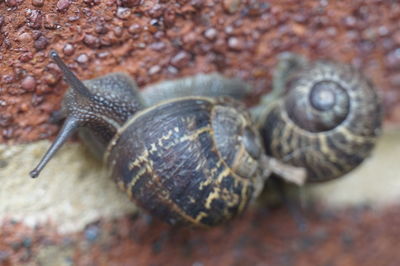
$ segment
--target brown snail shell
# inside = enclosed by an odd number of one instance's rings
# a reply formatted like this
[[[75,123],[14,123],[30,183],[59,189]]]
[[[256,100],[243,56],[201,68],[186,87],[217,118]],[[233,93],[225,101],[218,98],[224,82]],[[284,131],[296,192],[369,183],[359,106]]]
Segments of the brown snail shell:
[[[110,143],[105,154],[105,158],[112,177],[131,198],[150,213],[172,224],[182,223],[206,226],[212,226],[228,220],[242,212],[246,207],[259,193],[263,185],[263,173],[260,160],[263,152],[260,138],[247,113],[235,102],[226,98],[184,97],[164,102],[144,110],[131,118],[118,132]]]
[[[381,103],[371,82],[352,66],[324,60],[310,63],[291,54],[286,54],[282,60],[275,76],[275,95],[280,94],[276,99],[264,101],[264,111],[259,117],[259,121],[261,133],[267,154],[291,165],[306,168],[308,182],[326,181],[339,177],[349,172],[363,162],[365,158],[369,156],[381,131],[382,119]]]
[[[188,224],[204,226],[213,226],[229,220],[242,212],[261,191],[266,177],[271,172],[263,166],[271,162],[265,156],[259,133],[248,111],[237,101],[230,97],[217,97],[221,94],[240,98],[241,83],[215,75],[196,77],[187,86],[188,80],[178,80],[177,89],[170,85],[168,91],[186,94],[191,87],[202,88],[204,84],[217,83],[225,92],[216,92],[213,87],[204,87],[199,93],[204,96],[190,96],[173,98],[159,86],[153,86],[151,93],[140,94],[135,83],[127,74],[115,73],[84,82],[80,81],[68,68],[58,56],[56,52],[52,52],[51,56],[61,69],[71,87],[64,96],[61,113],[66,119],[58,136],[37,166],[30,173],[31,177],[36,177],[72,133],[78,131],[82,139],[96,156],[104,159],[112,177],[123,191],[143,209],[165,221],[174,224]],[[163,91],[166,99],[142,99],[154,95],[156,91]],[[272,161],[271,168],[287,169]],[[147,106],[150,102],[155,105]]]

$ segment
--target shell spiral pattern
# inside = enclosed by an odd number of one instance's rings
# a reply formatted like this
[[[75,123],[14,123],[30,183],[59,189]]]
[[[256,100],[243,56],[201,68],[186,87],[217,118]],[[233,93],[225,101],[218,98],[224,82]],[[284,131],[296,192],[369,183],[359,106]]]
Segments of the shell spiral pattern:
[[[164,221],[174,224],[184,224],[206,226],[213,226],[229,220],[242,212],[260,193],[266,180],[272,172],[277,172],[291,182],[302,183],[305,176],[304,170],[283,164],[265,154],[260,134],[249,112],[237,101],[232,98],[242,99],[249,91],[250,86],[241,80],[226,78],[218,74],[202,74],[172,81],[167,81],[147,86],[148,92],[140,92],[134,80],[128,75],[121,73],[113,73],[83,82],[72,72],[54,50],[49,54],[62,71],[70,87],[64,97],[59,115],[61,119],[65,119],[63,126],[55,140],[34,169],[29,174],[35,179],[73,133],[78,132],[85,143],[96,157],[105,159],[110,175],[127,195],[145,210]]]
[[[105,158],[113,177],[122,189],[137,203],[152,214],[172,224],[192,224],[204,226],[212,226],[228,220],[242,212],[251,200],[255,198],[262,187],[262,171],[258,161],[263,153],[260,136],[252,123],[248,113],[235,106],[236,102],[199,97],[177,99],[161,103],[138,114],[130,119],[114,138],[108,147]]]
[[[351,66],[328,61],[316,61],[297,68],[288,75],[283,83],[284,87],[284,95],[279,99],[273,102],[261,119],[261,132],[267,153],[291,165],[307,168],[307,182],[325,181],[339,177],[349,172],[361,163],[370,153],[381,130],[382,118],[380,101],[371,83],[358,71]]]

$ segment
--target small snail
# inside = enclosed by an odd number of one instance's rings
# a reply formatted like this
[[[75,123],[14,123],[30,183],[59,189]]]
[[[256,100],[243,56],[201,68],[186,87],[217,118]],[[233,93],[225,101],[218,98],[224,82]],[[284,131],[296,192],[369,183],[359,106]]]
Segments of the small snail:
[[[172,224],[191,224],[203,226],[212,226],[228,220],[242,212],[251,201],[260,193],[265,179],[272,170],[290,176],[304,176],[304,171],[291,167],[286,167],[275,160],[265,156],[260,137],[247,111],[236,101],[230,97],[218,97],[222,95],[242,98],[244,88],[237,81],[224,78],[216,74],[198,76],[179,80],[174,83],[168,82],[148,87],[143,93],[139,93],[133,79],[119,72],[82,83],[67,67],[53,50],[50,55],[63,72],[67,81],[71,87],[64,96],[61,112],[66,118],[64,125],[56,139],[35,169],[30,173],[32,177],[37,177],[46,164],[72,133],[79,129],[80,136],[96,156],[103,159],[112,177],[123,191],[140,206],[152,214]],[[172,96],[174,91],[183,96],[179,97]],[[189,92],[188,86],[196,91]]]
[[[307,170],[307,182],[313,182],[330,180],[342,176],[356,167],[370,154],[381,131],[382,117],[380,101],[371,83],[359,72],[349,65],[342,64],[326,61],[307,62],[304,58],[290,53],[283,53],[280,58],[273,82],[273,93],[265,96],[261,104],[251,111],[258,121],[267,154],[291,165],[303,167]]]

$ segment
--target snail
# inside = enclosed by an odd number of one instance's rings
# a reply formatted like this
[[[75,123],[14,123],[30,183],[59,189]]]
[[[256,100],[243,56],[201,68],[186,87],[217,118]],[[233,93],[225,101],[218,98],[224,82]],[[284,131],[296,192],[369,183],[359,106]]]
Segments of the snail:
[[[30,172],[31,177],[36,177],[72,133],[78,130],[80,136],[97,158],[102,158],[111,176],[122,190],[136,203],[151,214],[171,224],[188,224],[208,227],[222,223],[240,214],[261,191],[265,180],[272,171],[291,179],[303,180],[305,175],[304,170],[284,165],[278,161],[265,155],[259,134],[247,110],[233,97],[240,98],[246,93],[245,85],[234,79],[228,79],[216,74],[200,75],[171,82],[167,81],[148,87],[140,93],[134,81],[127,74],[115,73],[87,81],[81,82],[63,62],[56,52],[52,51],[50,55],[62,71],[66,80],[70,86],[63,99],[61,113],[65,118],[64,124],[56,139],[37,166]]]
[[[371,152],[381,131],[382,119],[381,103],[371,82],[352,66],[331,61],[323,60],[309,62],[304,58],[292,53],[282,53],[280,57],[273,79],[273,90],[270,94],[263,97],[261,104],[252,110],[252,114],[257,121],[267,154],[293,166],[304,167],[307,171],[307,182],[315,182],[331,180],[342,176],[357,167]]]

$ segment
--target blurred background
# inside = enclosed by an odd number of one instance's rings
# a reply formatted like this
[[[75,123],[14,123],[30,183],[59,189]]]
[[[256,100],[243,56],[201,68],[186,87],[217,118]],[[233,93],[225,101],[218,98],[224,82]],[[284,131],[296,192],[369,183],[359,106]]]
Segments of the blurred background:
[[[3,0],[0,4],[0,183],[0,265],[323,265],[397,265],[400,258],[396,246],[400,237],[400,167],[398,162],[400,157],[400,3],[388,0],[352,1],[265,1],[243,0],[206,1],[188,0],[175,1],[107,0]],[[60,108],[60,102],[67,86],[58,69],[47,56],[51,49],[55,49],[82,80],[89,79],[121,70],[131,75],[141,87],[155,82],[199,73],[218,71],[226,76],[242,78],[254,86],[247,105],[256,104],[261,95],[271,90],[271,76],[279,53],[286,51],[296,52],[310,59],[330,59],[351,64],[363,71],[375,84],[385,109],[384,131],[373,153],[362,166],[338,180],[294,190],[293,205],[268,203],[261,199],[240,217],[225,225],[209,230],[171,227],[140,213],[116,187],[99,162],[95,161],[78,141],[72,141],[61,150],[37,180],[31,180],[28,174],[48,147],[60,126],[49,122],[52,112]]]

